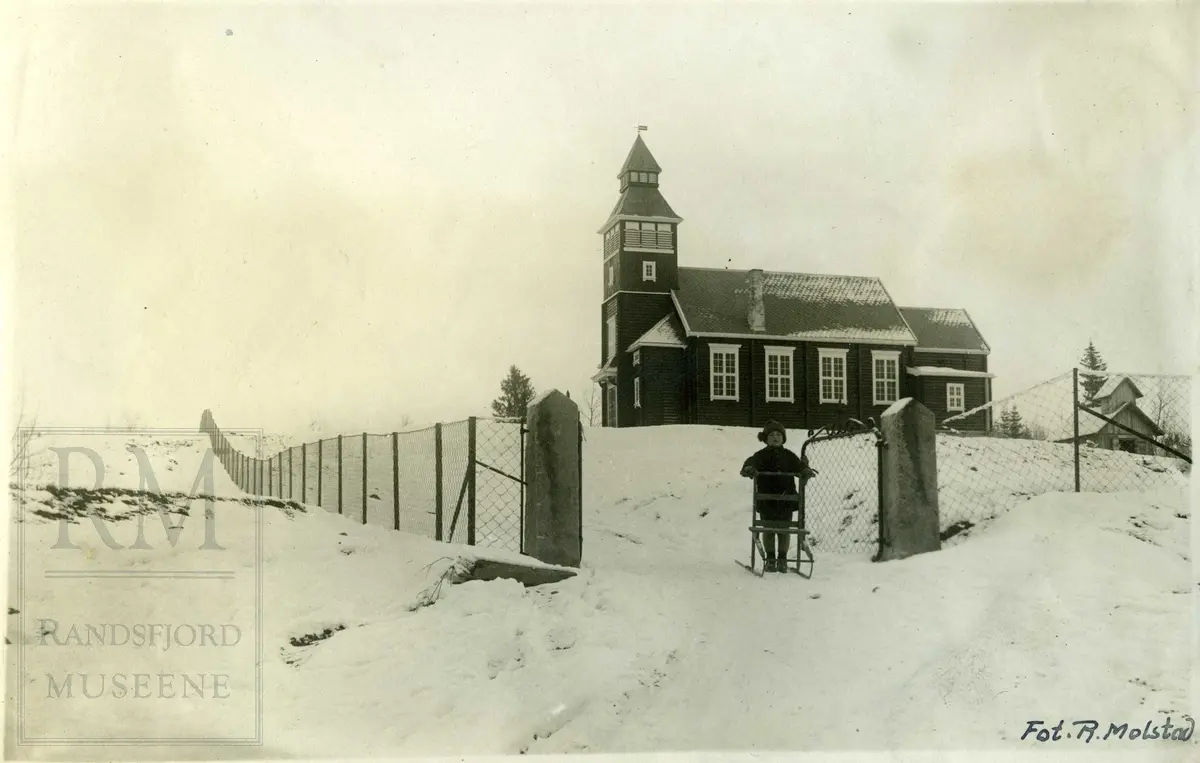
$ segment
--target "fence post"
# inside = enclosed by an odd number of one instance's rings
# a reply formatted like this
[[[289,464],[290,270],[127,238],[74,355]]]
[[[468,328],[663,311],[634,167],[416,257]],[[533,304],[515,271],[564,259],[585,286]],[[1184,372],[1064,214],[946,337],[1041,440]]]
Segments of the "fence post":
[[[338,482],[338,499],[337,503],[339,516],[343,513],[343,460],[342,456],[343,450],[342,446],[343,436],[339,434],[337,440],[337,460]]]
[[[288,499],[290,500],[294,499],[294,482],[293,455],[294,447],[289,447],[288,452]]]
[[[367,525],[368,495],[368,481],[367,477],[368,471],[367,440],[368,436],[365,431],[362,436],[362,524]]]
[[[400,505],[398,471],[398,432],[392,432],[392,454],[393,476],[393,489],[394,529],[399,531]]]
[[[884,459],[886,443],[880,431],[880,436],[876,438],[877,458],[877,491],[876,495],[877,509],[877,515],[880,519],[877,523],[877,547],[876,554],[881,556],[885,541],[884,534],[884,525],[882,517],[884,475]],[[803,496],[805,491],[802,486],[801,493],[801,506],[803,507]],[[801,527],[806,527],[803,523],[803,508],[801,508]]]
[[[435,489],[435,540],[443,541],[443,474],[442,443],[442,423],[435,423],[435,478],[436,482]]]
[[[468,481],[468,527],[467,544],[471,546],[475,545],[476,539],[476,427],[477,419],[473,416],[469,417],[467,477]]]
[[[302,443],[302,481],[302,494],[301,503],[306,503],[307,499],[307,443]]]
[[[524,523],[524,553],[546,563],[578,568],[581,560],[582,530],[581,505],[581,445],[582,429],[577,405],[555,389],[528,407],[526,419],[527,431],[525,466],[526,494],[526,515]]]
[[[895,404],[881,417],[881,429],[887,446],[882,463],[882,492],[880,497],[879,516],[881,543],[875,561],[894,560],[941,549],[938,497],[936,450],[936,419],[931,410],[912,398],[905,398]]]
[[[323,464],[323,438],[319,438],[317,445],[318,460],[317,481],[317,506],[322,508]]]
[[[526,478],[525,469],[525,435],[527,430],[525,428],[525,420],[519,422],[519,473],[521,480],[519,487],[519,553],[524,553],[525,542],[524,537],[525,513],[525,482]]]
[[[581,563],[582,553],[583,534],[582,511],[583,481],[583,447],[584,435],[582,422],[577,418],[578,427],[577,454],[578,482],[579,507],[578,552]]]
[[[1073,389],[1073,448],[1074,470],[1074,492],[1080,492],[1081,486],[1080,463],[1079,400],[1079,393],[1078,366],[1072,369]]]

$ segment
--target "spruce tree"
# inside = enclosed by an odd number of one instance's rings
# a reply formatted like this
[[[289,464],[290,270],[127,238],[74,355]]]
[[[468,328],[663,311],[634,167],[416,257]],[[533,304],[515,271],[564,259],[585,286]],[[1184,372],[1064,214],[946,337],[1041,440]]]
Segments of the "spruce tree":
[[[528,406],[536,394],[529,378],[513,365],[501,383],[501,395],[491,403],[493,413],[496,417],[517,419],[524,423]]]
[[[1013,438],[1027,438],[1030,434],[1023,422],[1020,412],[1015,405],[1010,405],[1003,410],[1001,416],[1000,431],[1003,436]]]
[[[1080,376],[1083,389],[1083,404],[1090,406],[1094,404],[1095,396],[1108,380],[1104,377],[1085,374]],[[1107,365],[1099,352],[1090,339],[1088,346],[1079,362],[1083,368],[1094,371],[1106,371]]]

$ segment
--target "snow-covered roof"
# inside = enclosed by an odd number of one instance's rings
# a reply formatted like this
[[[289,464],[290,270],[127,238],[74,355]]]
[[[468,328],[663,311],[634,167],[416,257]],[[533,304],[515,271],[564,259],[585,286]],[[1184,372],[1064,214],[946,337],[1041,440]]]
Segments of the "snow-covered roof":
[[[917,349],[945,349],[985,353],[990,352],[990,348],[984,340],[966,310],[955,308],[938,308],[900,307],[899,310],[918,339]]]
[[[752,332],[749,323],[749,271],[681,267],[675,297],[689,334],[712,335],[751,335],[779,339],[916,344],[917,337],[910,331],[880,280],[872,277],[763,272],[763,299],[765,311],[765,332]]]
[[[681,323],[673,311],[657,323],[628,347],[628,351],[632,351],[641,347],[664,347],[681,348],[686,347],[685,335]]]
[[[918,376],[927,376],[969,378],[994,378],[994,374],[986,372],[961,370],[947,367],[925,366],[919,366],[917,367],[908,367],[906,370],[909,375]]]
[[[1127,382],[1133,389],[1135,398],[1142,397],[1142,392],[1132,380],[1125,376],[1114,376],[1108,378],[1093,398],[1099,400],[1107,397],[1115,392],[1122,382]]]
[[[616,368],[611,364],[600,367],[598,371],[592,375],[591,380],[595,383],[607,378],[615,378],[617,373]]]

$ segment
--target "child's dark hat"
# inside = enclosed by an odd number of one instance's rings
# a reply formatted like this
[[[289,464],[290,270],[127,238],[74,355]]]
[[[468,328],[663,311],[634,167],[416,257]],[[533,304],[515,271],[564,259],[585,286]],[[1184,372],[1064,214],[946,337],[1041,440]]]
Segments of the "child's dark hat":
[[[757,436],[761,442],[766,443],[768,435],[772,432],[778,432],[782,437],[785,444],[787,439],[785,427],[773,420],[767,422],[763,429]]]

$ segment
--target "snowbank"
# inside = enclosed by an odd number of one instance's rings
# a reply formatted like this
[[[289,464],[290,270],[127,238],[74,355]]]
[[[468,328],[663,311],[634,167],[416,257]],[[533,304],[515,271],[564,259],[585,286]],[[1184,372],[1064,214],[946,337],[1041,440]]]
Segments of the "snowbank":
[[[506,580],[449,584],[473,558],[514,558],[502,552],[456,546],[356,522],[308,505],[244,497],[218,469],[212,484],[214,523],[235,580],[61,581],[42,577],[53,564],[98,569],[205,571],[215,564],[193,541],[162,545],[157,503],[140,494],[135,458],[115,441],[104,454],[110,492],[93,491],[90,473],[71,474],[75,490],[47,490],[57,479],[53,459],[35,462],[14,527],[32,553],[23,591],[10,587],[9,638],[22,645],[26,671],[37,683],[46,670],[69,663],[81,672],[128,669],[129,651],[40,644],[39,622],[181,622],[180,618],[245,624],[245,641],[207,669],[227,669],[247,697],[255,673],[251,634],[262,639],[262,736],[271,755],[313,757],[715,750],[1025,749],[1020,737],[1029,718],[1089,717],[1134,723],[1187,713],[1191,582],[1185,482],[1146,493],[1031,495],[1053,485],[1038,476],[1060,460],[1048,443],[939,437],[939,465],[966,472],[998,454],[1039,468],[1004,468],[1005,481],[993,484],[993,515],[940,553],[873,565],[868,554],[817,553],[814,579],[750,576],[732,563],[747,555],[749,482],[737,474],[743,459],[760,446],[750,428],[664,427],[644,430],[586,429],[584,568],[576,578],[530,589]],[[93,702],[83,722],[69,706],[27,702],[26,724],[37,734],[60,733],[65,722],[98,733],[119,727],[163,736],[255,732],[245,703],[166,712],[113,699]],[[196,438],[140,438],[177,518],[188,512],[183,540],[195,540],[210,502],[190,495],[205,449]],[[115,550],[89,536],[88,507],[102,507],[121,545],[133,542],[139,516],[155,548]],[[171,750],[91,748],[88,757],[171,758]],[[65,563],[48,556],[65,516],[76,546]],[[981,479],[944,492],[944,505],[980,498],[987,483]],[[156,670],[194,669],[182,649],[151,662]],[[850,479],[831,464],[818,464],[821,479]],[[261,600],[250,582],[261,569]],[[797,448],[805,433],[792,431],[788,443]]]

